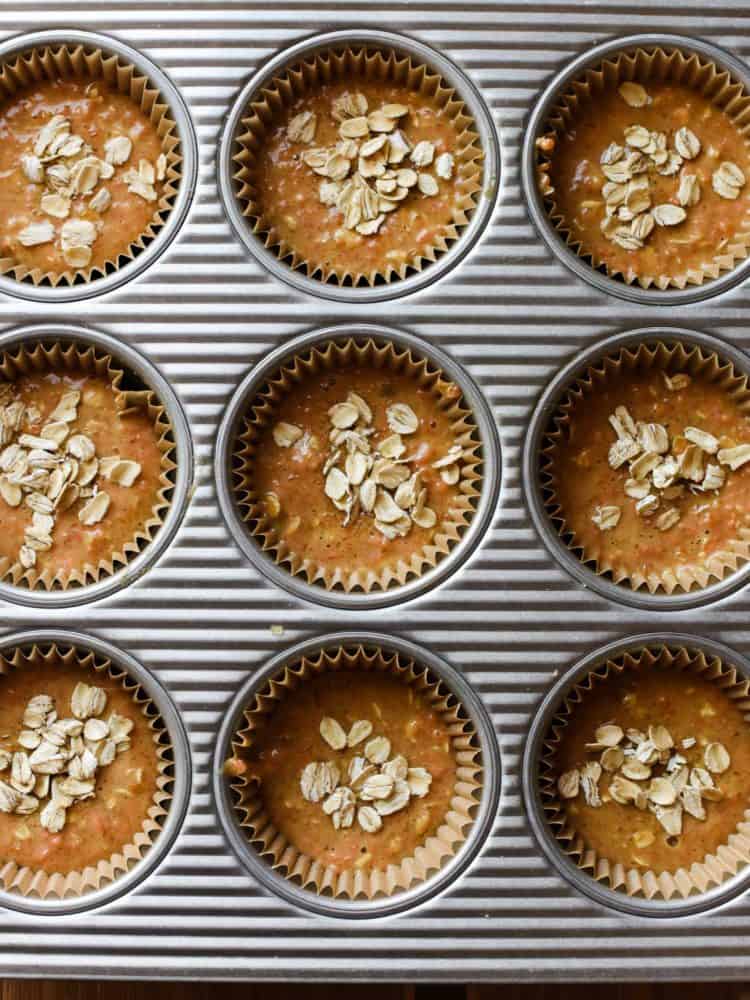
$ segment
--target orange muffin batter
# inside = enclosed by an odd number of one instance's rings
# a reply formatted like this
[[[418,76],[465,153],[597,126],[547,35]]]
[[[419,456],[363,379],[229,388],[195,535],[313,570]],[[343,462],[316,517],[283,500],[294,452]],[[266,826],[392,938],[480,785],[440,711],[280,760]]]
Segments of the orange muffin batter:
[[[158,504],[162,458],[153,421],[145,410],[138,410],[121,417],[116,400],[117,392],[108,380],[82,372],[78,375],[52,373],[22,376],[8,387],[14,405],[23,404],[25,416],[20,429],[0,451],[0,508],[4,530],[0,534],[0,568],[6,570],[17,562],[35,517],[32,497],[55,495],[51,477],[57,464],[70,459],[71,440],[83,435],[96,450],[93,460],[75,462],[79,473],[70,480],[74,490],[69,507],[67,498],[50,502],[54,527],[47,534],[52,544],[35,546],[32,565],[35,573],[50,573],[66,583],[72,572],[81,570],[87,563],[95,566],[124,549],[153,517],[153,508]],[[15,496],[6,492],[15,483],[29,480],[13,475],[19,449],[24,462],[34,463],[40,452],[33,439],[43,434],[50,423],[62,423],[51,419],[66,393],[80,393],[75,419],[67,423],[67,436],[55,451],[49,452],[46,473],[32,492],[26,487]],[[86,519],[84,509],[96,493],[106,493],[109,503],[103,516],[97,520],[98,511]],[[121,458],[132,476],[138,470],[133,481],[118,482],[115,474],[108,473],[107,462]],[[30,464],[21,469],[29,476]],[[18,502],[12,507],[7,499]]]
[[[271,231],[307,263],[311,272],[320,266],[324,273],[366,275],[392,268],[397,270],[427,254],[443,237],[448,238],[461,210],[462,196],[454,167],[440,157],[454,158],[460,149],[459,132],[448,111],[434,98],[388,82],[360,79],[327,84],[297,99],[275,122],[253,167],[250,183],[254,191],[255,211],[263,228]],[[403,191],[403,201],[393,202],[362,218],[378,229],[366,233],[347,226],[346,211],[336,204],[336,193],[357,173],[358,161],[356,154],[367,142],[394,135],[364,128],[364,134],[351,140],[351,161],[345,156],[345,177],[326,177],[324,165],[316,171],[304,159],[314,150],[334,150],[342,141],[340,129],[347,124],[333,116],[335,101],[351,95],[365,98],[366,115],[387,106],[400,105],[409,112],[397,120],[395,131],[404,136],[412,150],[422,142],[422,150],[430,149],[428,162],[419,165],[407,151],[400,161],[383,165],[390,172],[411,171],[408,188],[394,184],[391,192]],[[315,135],[309,140],[290,137],[289,123],[305,112],[315,117]],[[366,173],[366,184],[377,202],[378,183],[389,180]],[[428,176],[428,193],[424,195],[418,186],[418,175]],[[386,146],[373,155],[385,155]]]
[[[608,419],[623,405],[637,422],[658,424],[665,428],[674,453],[688,447],[682,433],[689,427],[700,427],[718,439],[722,449],[750,442],[750,423],[747,413],[721,386],[699,378],[673,379],[671,389],[660,370],[623,372],[600,385],[572,408],[570,424],[556,450],[554,461],[555,488],[566,530],[572,532],[574,546],[582,548],[584,556],[610,568],[617,575],[661,573],[666,570],[701,565],[711,556],[728,550],[750,524],[748,497],[750,464],[731,469],[718,461],[724,454],[702,456],[707,464],[716,464],[725,478],[718,490],[700,490],[685,480],[677,479],[678,495],[656,490],[661,502],[654,513],[638,512],[637,499],[625,492],[631,476],[627,463],[613,469],[608,458],[616,436]],[[619,507],[619,520],[605,531],[594,521],[598,507]],[[676,510],[680,518],[670,527],[661,531],[660,513]],[[653,488],[646,479],[646,493]]]
[[[165,170],[161,141],[153,124],[133,100],[105,83],[71,79],[34,83],[0,105],[0,217],[2,223],[1,254],[19,264],[54,276],[78,267],[102,268],[107,261],[115,261],[145,231],[155,212]],[[68,157],[55,152],[54,140],[44,148],[37,147],[41,130],[57,117],[67,123],[71,153]],[[47,226],[47,239],[29,246],[23,234],[31,224]],[[67,225],[82,221],[95,228],[93,240],[87,241],[92,232],[75,233],[66,239]],[[76,181],[78,164],[86,160],[92,173]],[[65,246],[88,246],[90,259],[84,251],[70,256]],[[108,146],[114,138],[122,141],[119,151]],[[63,202],[44,200],[54,195],[60,196]],[[136,177],[143,162],[143,176]],[[60,125],[60,136],[67,126]]]
[[[380,869],[410,856],[442,824],[454,791],[456,765],[445,724],[414,691],[393,677],[378,673],[349,672],[345,675],[331,671],[302,684],[292,696],[282,701],[253,737],[253,743],[240,762],[249,778],[259,781],[262,800],[273,825],[299,850],[340,872],[353,867]],[[355,746],[334,751],[321,736],[321,720],[333,718],[348,732],[357,720],[369,720],[373,727],[369,738],[384,737],[390,742],[388,758],[404,755],[410,768],[424,768],[432,778],[427,793],[411,797],[406,806],[382,817],[382,826],[375,832],[366,832],[355,819],[350,826],[337,828],[320,803],[307,800],[301,789],[302,772],[312,762],[335,762],[341,773],[341,785],[346,785],[349,760],[366,752],[368,737]]]
[[[710,264],[750,221],[750,186],[743,181],[734,197],[720,196],[714,188],[713,175],[726,162],[737,165],[745,178],[750,178],[750,147],[728,115],[699,93],[678,83],[647,83],[648,104],[632,108],[615,88],[596,95],[596,99],[582,102],[565,133],[557,137],[554,152],[550,152],[549,176],[562,225],[593,259],[596,266],[603,263],[610,273],[677,277]],[[621,246],[612,237],[617,228],[635,226],[629,213],[619,222],[615,213],[610,229],[601,229],[607,218],[605,193],[619,206],[621,192],[607,186],[606,165],[601,162],[605,149],[613,142],[633,154],[638,148],[628,147],[624,131],[637,125],[666,137],[666,148],[674,153],[677,130],[687,127],[699,141],[699,153],[674,161],[675,171],[665,176],[650,160],[646,171],[635,175],[636,181],[647,178],[650,195],[650,215],[656,206],[666,205],[684,208],[685,221],[654,226],[638,247]],[[695,177],[696,192],[690,197],[681,183],[685,177]]]
[[[705,818],[701,820],[683,810],[681,834],[670,836],[650,809],[614,801],[608,790],[614,774],[603,770],[598,782],[602,805],[592,808],[581,794],[561,801],[569,828],[580,834],[587,848],[593,848],[601,858],[633,868],[672,872],[700,861],[728,840],[750,806],[748,779],[750,772],[750,731],[741,710],[714,684],[693,674],[655,668],[611,673],[606,682],[596,683],[574,710],[555,755],[555,765],[559,775],[601,758],[601,750],[588,749],[598,728],[607,723],[626,731],[632,728],[644,735],[654,726],[666,727],[674,743],[667,755],[682,755],[688,768],[705,768],[705,747],[720,743],[729,754],[729,767],[721,773],[708,774],[720,792],[704,802]],[[634,783],[647,790],[649,778],[641,778]],[[681,741],[695,739],[695,744],[684,749]],[[664,769],[656,764],[652,770],[654,776]]]
[[[116,754],[113,761],[97,770],[94,798],[74,802],[66,811],[66,823],[60,832],[51,832],[40,824],[40,809],[26,816],[0,812],[0,859],[51,874],[56,872],[64,874],[96,864],[131,842],[147,818],[157,788],[158,760],[153,734],[140,710],[119,682],[112,680],[106,672],[95,673],[53,660],[13,670],[0,677],[0,750],[11,753],[25,749],[17,741],[18,733],[24,730],[23,720],[27,703],[36,695],[47,694],[54,699],[60,720],[71,717],[71,696],[79,681],[103,689],[107,697],[106,707],[100,718],[107,720],[113,712],[132,721],[133,727],[127,737],[131,746]],[[9,768],[0,772],[0,781],[10,782]]]
[[[430,543],[459,500],[460,446],[453,466],[434,467],[435,461],[445,460],[455,446],[454,418],[441,407],[433,387],[419,385],[415,378],[405,373],[350,366],[338,370],[311,375],[280,401],[271,424],[261,429],[252,461],[252,487],[273,527],[294,553],[327,570],[347,574],[367,566],[376,572],[418,552]],[[367,439],[374,450],[392,434],[388,413],[395,404],[406,404],[417,418],[416,432],[401,436],[402,466],[411,474],[418,473],[429,518],[408,521],[405,535],[390,537],[377,529],[377,519],[356,505],[349,517],[327,494],[330,460],[337,449],[331,444],[331,406],[345,401],[350,393],[356,393],[370,408],[372,433]],[[276,438],[280,425],[295,427],[298,438],[290,445],[278,445]],[[445,390],[447,398],[457,400],[461,393],[452,383]],[[335,465],[344,470],[346,450],[343,446]],[[352,496],[358,497],[358,486],[351,487]]]

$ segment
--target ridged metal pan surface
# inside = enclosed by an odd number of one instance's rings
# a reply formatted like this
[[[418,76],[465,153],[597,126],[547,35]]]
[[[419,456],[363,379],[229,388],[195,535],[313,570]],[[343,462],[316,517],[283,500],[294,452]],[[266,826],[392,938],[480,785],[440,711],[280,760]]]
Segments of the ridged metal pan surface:
[[[130,894],[86,915],[37,917],[0,910],[0,972],[6,976],[134,977],[433,981],[747,978],[750,900],[745,896],[705,915],[657,921],[615,914],[576,892],[544,858],[525,819],[520,788],[520,758],[534,712],[560,672],[608,640],[665,629],[705,635],[748,655],[750,596],[745,589],[708,608],[663,615],[617,606],[583,588],[559,568],[535,532],[523,501],[519,459],[531,412],[545,385],[575,353],[609,333],[667,323],[663,308],[618,301],[592,288],[558,262],[534,232],[523,200],[519,170],[524,123],[543,88],[570,59],[611,36],[656,31],[702,36],[746,61],[750,55],[750,11],[738,0],[718,3],[573,3],[425,0],[404,4],[295,0],[270,6],[242,0],[187,2],[112,0],[15,0],[0,5],[0,37],[64,24],[114,35],[148,55],[179,87],[198,131],[200,170],[196,197],[177,239],[145,273],[112,293],[66,307],[2,299],[2,327],[41,322],[83,323],[120,338],[145,354],[171,382],[186,410],[196,448],[196,484],[188,512],[169,550],[141,580],[102,601],[63,611],[0,606],[2,632],[47,627],[89,632],[125,650],[154,672],[176,703],[189,734],[195,775],[188,815],[168,859]],[[246,677],[287,646],[315,635],[362,628],[403,637],[433,650],[466,676],[492,716],[505,766],[501,804],[491,833],[477,859],[448,892],[410,913],[374,921],[349,922],[310,915],[269,894],[240,865],[220,832],[210,790],[210,762],[222,718]],[[269,584],[233,546],[218,510],[212,470],[214,439],[224,408],[249,367],[280,343],[311,328],[356,321],[398,327],[436,344],[463,365],[484,393],[496,417],[502,441],[503,483],[496,518],[470,561],[440,587],[406,605],[356,614],[305,604]],[[441,50],[468,74],[489,106],[502,139],[502,183],[492,220],[469,256],[439,282],[403,300],[363,308],[306,297],[269,276],[239,245],[221,209],[216,186],[216,147],[223,122],[243,84],[277,51],[316,31],[387,25]],[[750,287],[741,286],[707,302],[671,309],[668,324],[717,334],[744,350],[750,345]]]

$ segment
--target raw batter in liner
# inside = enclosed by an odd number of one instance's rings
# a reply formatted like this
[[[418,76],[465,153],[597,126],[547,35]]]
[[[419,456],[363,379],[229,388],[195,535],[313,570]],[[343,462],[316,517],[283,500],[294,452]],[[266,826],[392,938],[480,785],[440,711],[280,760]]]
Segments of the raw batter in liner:
[[[104,379],[81,372],[80,376],[49,373],[37,376],[23,376],[13,383],[20,399],[27,405],[36,407],[41,415],[40,421],[28,429],[28,433],[38,434],[66,388],[76,388],[82,393],[72,433],[86,435],[94,442],[98,458],[115,455],[141,463],[141,473],[131,487],[125,487],[100,476],[100,486],[110,495],[110,506],[104,518],[96,524],[87,527],[79,521],[80,500],[67,510],[56,513],[52,549],[37,552],[36,572],[50,571],[66,582],[71,573],[89,563],[95,565],[123,549],[153,516],[153,508],[158,503],[162,457],[153,423],[147,412],[140,410],[121,418],[116,403],[117,390]],[[13,508],[0,499],[0,511],[3,529],[0,533],[0,571],[17,562],[25,530],[31,524],[32,513],[25,503]]]
[[[456,171],[450,180],[438,179],[439,193],[428,198],[412,193],[401,206],[387,215],[378,233],[367,236],[345,229],[340,212],[320,203],[319,186],[326,179],[313,172],[301,159],[302,154],[313,147],[334,146],[339,140],[339,124],[330,111],[335,98],[350,91],[365,94],[371,112],[388,103],[407,105],[411,113],[398,123],[413,146],[424,139],[435,144],[435,160],[442,153],[458,153],[460,136],[447,111],[434,98],[395,84],[359,79],[323,85],[319,90],[302,96],[288,108],[269,132],[251,180],[262,219],[314,269],[320,265],[326,272],[371,274],[389,265],[396,269],[424,255],[448,231],[460,209],[459,180]],[[310,145],[291,142],[286,132],[289,121],[304,110],[318,115],[314,142]],[[408,156],[399,167],[414,167]],[[427,169],[434,174],[434,164]]]
[[[67,874],[106,859],[132,841],[146,819],[157,787],[158,761],[154,735],[140,709],[118,681],[112,680],[107,673],[79,669],[54,661],[12,670],[0,677],[0,748],[10,751],[22,749],[16,742],[27,703],[34,695],[47,694],[55,698],[60,718],[71,717],[70,698],[79,681],[105,689],[108,699],[104,719],[114,712],[131,719],[134,725],[129,737],[131,748],[118,754],[113,763],[96,771],[96,797],[75,804],[67,810],[67,821],[62,831],[54,834],[39,826],[39,812],[25,816],[0,813],[0,859],[45,872]],[[3,772],[0,777],[7,780],[8,774]]]
[[[645,88],[652,102],[644,107],[630,107],[615,89],[597,95],[578,109],[567,132],[558,138],[549,173],[563,225],[582,246],[583,252],[592,254],[595,264],[604,263],[610,272],[678,277],[709,264],[737,233],[750,227],[750,182],[744,186],[736,200],[722,198],[712,190],[712,175],[723,161],[734,162],[750,179],[750,146],[728,115],[695,90],[678,84],[649,82]],[[622,145],[624,128],[640,124],[653,131],[665,132],[672,149],[674,132],[685,125],[691,129],[703,145],[697,158],[685,161],[677,175],[665,176],[649,170],[653,204],[677,203],[676,196],[681,174],[697,174],[702,192],[699,203],[687,208],[687,219],[679,225],[656,227],[639,250],[626,250],[606,238],[599,227],[605,215],[602,187],[606,182],[599,158],[611,141]]]
[[[594,392],[575,405],[554,456],[555,489],[567,530],[573,532],[575,546],[583,549],[584,558],[613,568],[613,572],[629,576],[636,572],[646,576],[682,566],[702,565],[709,556],[728,549],[731,542],[740,539],[740,528],[750,528],[750,506],[749,501],[750,463],[728,473],[724,486],[719,491],[693,494],[688,491],[669,504],[678,508],[682,518],[671,530],[658,531],[654,519],[637,514],[634,501],[624,493],[627,468],[611,469],[607,455],[615,436],[607,419],[617,406],[626,405],[634,420],[664,424],[671,439],[688,426],[698,426],[736,445],[750,441],[750,419],[723,388],[694,376],[686,388],[669,390],[660,370],[619,374],[609,382],[597,384]],[[590,520],[597,505],[613,505],[621,507],[620,521],[612,530],[602,531]]]
[[[610,775],[604,773],[598,785],[604,804],[598,808],[589,807],[580,795],[574,800],[561,800],[569,827],[579,833],[587,848],[593,848],[601,858],[630,867],[672,872],[697,862],[726,842],[750,806],[747,777],[750,772],[750,729],[740,709],[715,685],[694,674],[655,668],[611,673],[607,680],[595,682],[593,691],[584,693],[582,703],[574,708],[554,757],[558,775],[592,760],[599,760],[600,753],[586,751],[585,744],[593,741],[595,730],[605,722],[613,722],[624,730],[631,727],[646,732],[651,725],[663,725],[669,730],[677,746],[683,738],[694,737],[699,743],[692,750],[680,750],[691,762],[700,761],[706,743],[721,742],[732,757],[728,771],[714,778],[724,795],[720,800],[705,802],[706,819],[702,822],[683,812],[682,836],[670,838],[652,813],[604,798]],[[643,831],[653,834],[653,843],[638,847],[635,840]]]
[[[71,79],[36,83],[5,101],[0,108],[0,221],[2,225],[0,253],[31,269],[38,268],[44,273],[60,274],[72,270],[63,258],[58,241],[25,247],[16,237],[30,222],[51,221],[58,230],[62,221],[43,213],[39,206],[43,185],[31,183],[21,167],[21,156],[30,151],[41,128],[53,115],[61,115],[70,120],[72,133],[80,135],[98,158],[105,159],[104,142],[115,136],[128,136],[133,144],[132,152],[125,166],[118,166],[112,178],[102,181],[96,188],[105,187],[111,195],[110,207],[101,214],[88,208],[89,196],[72,199],[70,219],[84,219],[103,226],[92,246],[92,256],[89,267],[102,268],[105,262],[115,260],[146,230],[155,213],[157,201],[149,201],[130,191],[122,176],[128,168],[137,167],[140,158],[154,164],[162,151],[162,143],[153,124],[131,98],[110,87],[102,80],[91,81]]]
[[[348,366],[339,370],[317,374],[294,386],[292,392],[282,400],[269,424],[262,429],[252,463],[252,488],[259,497],[271,491],[278,496],[281,510],[273,525],[295,553],[329,569],[348,573],[369,566],[376,571],[409,557],[427,546],[449,514],[458,496],[459,486],[446,484],[431,464],[445,455],[455,442],[452,420],[443,410],[433,389],[419,386],[414,378],[404,373]],[[428,494],[427,503],[437,514],[436,526],[426,530],[414,524],[406,536],[388,540],[375,528],[372,517],[361,516],[344,528],[342,512],[336,509],[324,491],[323,465],[329,452],[330,419],[328,412],[332,404],[345,400],[349,391],[360,394],[373,411],[374,443],[391,433],[386,420],[386,410],[392,403],[408,403],[420,421],[417,432],[404,438],[408,456],[416,456],[410,467],[420,471]],[[283,421],[302,428],[306,433],[292,448],[281,448],[274,442],[272,427]],[[451,384],[444,392],[455,400],[461,398],[458,388]]]
[[[453,796],[456,768],[449,735],[443,721],[421,699],[411,687],[385,674],[358,672],[328,672],[305,683],[279,705],[253,737],[252,748],[243,754],[247,765],[246,776],[260,781],[263,801],[273,825],[300,851],[341,872],[356,866],[379,870],[408,857],[441,826]],[[362,751],[362,747],[335,752],[320,738],[319,725],[325,715],[337,719],[346,730],[357,720],[368,719],[374,724],[374,732],[391,740],[391,758],[402,753],[412,767],[425,767],[433,777],[430,789],[424,798],[412,798],[403,810],[384,817],[383,827],[375,833],[365,833],[356,823],[350,828],[336,830],[320,805],[306,801],[300,791],[300,773],[310,761],[346,761]]]

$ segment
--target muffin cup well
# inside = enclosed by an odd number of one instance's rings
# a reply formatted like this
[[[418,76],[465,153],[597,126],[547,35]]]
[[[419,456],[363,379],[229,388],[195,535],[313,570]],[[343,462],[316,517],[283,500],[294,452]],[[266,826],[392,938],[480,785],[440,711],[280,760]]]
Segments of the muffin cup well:
[[[500,161],[496,130],[490,114],[478,92],[466,76],[447,57],[410,37],[383,31],[367,30],[342,30],[309,38],[282,52],[254,76],[239,95],[227,121],[220,148],[219,177],[222,200],[233,227],[246,247],[277,277],[308,293],[341,301],[374,302],[406,295],[435,281],[463,258],[478,238],[490,218],[498,189]],[[275,113],[317,81],[324,82],[348,71],[399,81],[413,81],[418,89],[440,97],[463,127],[463,145],[456,159],[463,192],[462,204],[453,221],[454,232],[449,233],[426,254],[397,267],[376,268],[369,274],[333,273],[320,262],[301,260],[290,247],[282,246],[253,208],[254,200],[250,166]]]
[[[50,874],[6,860],[0,868],[0,888],[7,893],[37,900],[71,900],[102,889],[138,865],[160,835],[171,807],[175,753],[170,734],[156,706],[140,682],[118,664],[95,650],[55,641],[43,641],[40,636],[38,641],[4,648],[0,654],[0,675],[6,676],[14,670],[33,670],[43,664],[58,661],[67,669],[73,666],[79,667],[83,678],[96,685],[96,674],[106,675],[119,682],[132,697],[134,705],[147,720],[153,735],[154,751],[158,758],[159,775],[152,803],[140,829],[129,843],[124,844],[114,853],[101,859],[96,865],[64,874]]]
[[[244,553],[274,582],[308,600],[339,607],[373,608],[396,603],[429,589],[455,569],[474,549],[494,514],[499,488],[500,461],[499,444],[494,420],[481,393],[460,367],[441,351],[406,333],[366,324],[355,324],[305,334],[273,352],[247,376],[231,401],[220,427],[216,452],[217,486],[221,508],[233,536]],[[324,568],[308,564],[280,540],[264,533],[268,526],[253,516],[257,511],[250,478],[253,449],[258,427],[272,419],[274,403],[308,371],[334,367],[352,357],[370,358],[379,367],[413,371],[422,384],[434,385],[436,404],[455,413],[456,426],[464,447],[463,485],[453,512],[431,543],[408,563],[395,565],[378,574],[364,567],[342,579],[340,574],[329,574]],[[440,388],[450,381],[462,391],[460,401],[442,399]]]
[[[86,587],[114,574],[118,569],[125,566],[151,542],[162,526],[170,504],[169,496],[174,489],[175,453],[174,434],[164,406],[151,389],[130,389],[126,387],[125,372],[111,356],[91,344],[45,340],[28,344],[21,342],[16,348],[0,352],[0,379],[11,383],[22,376],[51,372],[61,372],[90,375],[108,381],[116,393],[115,401],[121,416],[144,409],[152,422],[161,455],[160,486],[148,521],[120,551],[115,551],[97,564],[87,563],[66,575],[46,570],[40,573],[34,568],[26,569],[17,561],[12,563],[6,558],[0,558],[0,579],[17,587],[32,590],[66,590],[71,587]]]
[[[328,341],[289,361],[269,381],[265,390],[252,403],[245,421],[245,427],[237,442],[234,466],[236,500],[250,531],[264,551],[270,553],[276,562],[287,566],[291,574],[301,576],[309,583],[322,585],[327,591],[339,586],[347,592],[356,589],[367,593],[375,589],[385,590],[394,585],[399,586],[434,566],[459,540],[475,512],[481,484],[481,459],[475,424],[462,399],[452,400],[444,393],[449,384],[441,372],[406,350],[400,350],[392,343],[378,345],[373,339],[357,340],[353,339],[340,342]],[[259,434],[273,419],[280,400],[294,392],[295,385],[311,376],[352,365],[409,374],[420,387],[430,387],[437,408],[450,415],[455,442],[464,448],[461,458],[461,478],[456,485],[456,499],[449,518],[439,525],[434,538],[408,561],[401,561],[377,571],[365,565],[348,573],[317,564],[292,550],[265,515],[253,485],[253,470],[255,447]]]
[[[235,180],[239,186],[237,195],[254,234],[282,260],[288,260],[290,267],[320,281],[357,286],[403,279],[409,271],[418,272],[456,241],[476,205],[476,195],[481,188],[483,155],[476,131],[463,103],[438,75],[424,65],[416,64],[410,56],[374,49],[345,47],[315,55],[301,63],[290,66],[261,92],[250,106],[242,124],[245,130],[236,137],[237,150],[233,156],[236,167]],[[292,246],[286,243],[263,216],[258,205],[252,175],[255,158],[263,146],[268,130],[283,110],[305,93],[313,91],[324,83],[342,79],[385,81],[407,87],[416,97],[435,98],[459,132],[460,147],[455,151],[456,173],[460,180],[460,196],[452,222],[445,234],[422,255],[416,255],[395,268],[390,263],[365,274],[326,266],[323,262],[301,258]]]
[[[367,633],[342,633],[301,643],[276,657],[237,694],[221,728],[214,765],[214,788],[224,829],[244,865],[272,891],[296,904],[322,914],[352,918],[376,917],[404,910],[434,895],[456,878],[478,852],[494,820],[500,789],[500,765],[496,736],[480,700],[461,677],[433,654],[403,640]],[[226,759],[252,745],[253,733],[282,700],[295,697],[293,692],[313,678],[328,671],[349,672],[358,670],[383,672],[415,690],[433,710],[442,714],[450,733],[457,767],[454,795],[440,829],[414,852],[414,856],[380,871],[354,870],[338,873],[302,854],[271,824],[255,784],[224,772]]]
[[[644,34],[610,40],[584,53],[558,75],[545,90],[530,118],[524,143],[522,169],[525,191],[532,218],[544,240],[562,262],[591,284],[612,295],[644,304],[682,304],[710,298],[742,282],[750,272],[750,209],[740,230],[728,245],[717,249],[716,257],[708,265],[672,279],[665,275],[612,274],[570,235],[558,210],[547,178],[551,159],[537,148],[537,141],[560,131],[573,117],[581,102],[622,81],[675,80],[696,88],[729,114],[742,134],[750,135],[750,74],[746,66],[724,50],[698,39],[666,34]]]
[[[113,370],[124,372],[122,387],[138,395],[146,390],[151,405],[164,409],[163,419],[170,428],[166,440],[172,440],[172,451],[166,455],[172,466],[168,475],[170,487],[164,489],[169,505],[161,512],[163,522],[148,542],[139,544],[140,551],[128,553],[127,562],[108,575],[101,575],[96,583],[54,589],[34,588],[0,580],[0,597],[6,601],[46,610],[88,603],[112,594],[140,578],[168,548],[184,517],[191,495],[194,466],[192,440],[185,413],[172,387],[155,366],[133,347],[95,329],[63,324],[42,323],[14,328],[0,335],[0,357],[13,358],[35,352],[37,344],[47,348],[59,345],[63,353],[70,347],[84,354],[91,349],[95,358],[111,358]]]
[[[563,568],[588,587],[614,601],[646,609],[677,610],[707,604],[727,595],[745,583],[750,575],[750,524],[733,545],[702,564],[644,577],[607,564],[576,547],[575,538],[568,532],[556,497],[554,461],[558,448],[564,445],[564,432],[574,406],[620,371],[642,366],[675,373],[681,366],[726,387],[750,413],[749,364],[745,355],[717,338],[689,330],[656,327],[614,335],[584,351],[565,366],[546,389],[536,407],[524,447],[523,463],[525,492],[531,516],[543,540]]]
[[[0,291],[11,296],[38,302],[72,302],[94,297],[117,288],[136,277],[156,261],[176,236],[187,215],[196,185],[198,165],[198,149],[194,128],[186,105],[175,85],[161,69],[137,50],[117,39],[104,34],[68,28],[55,28],[14,36],[0,44],[0,70],[16,66],[23,79],[33,81],[41,60],[48,62],[47,52],[54,58],[57,51],[66,50],[62,66],[71,72],[70,56],[87,61],[93,54],[102,53],[94,60],[101,65],[101,79],[111,79],[119,91],[121,82],[127,93],[132,80],[135,87],[135,99],[150,114],[159,116],[160,127],[173,123],[172,131],[165,131],[161,139],[172,147],[168,154],[169,205],[167,210],[157,209],[149,229],[153,231],[153,238],[144,233],[139,242],[126,247],[115,263],[115,269],[105,274],[76,272],[75,280],[36,281],[26,274],[19,279],[13,272],[14,262],[6,258],[0,278]],[[8,87],[21,87],[21,77],[15,81],[8,75]],[[33,73],[27,62],[37,66]]]
[[[134,259],[164,226],[173,207],[182,176],[182,157],[179,139],[170,107],[154,84],[119,53],[109,53],[101,48],[72,43],[68,44],[32,46],[14,55],[0,66],[0,100],[10,99],[35,83],[57,79],[87,79],[93,84],[100,80],[127,96],[148,116],[160,139],[167,162],[166,177],[150,223],[138,239],[123,248],[117,257],[106,261],[103,267],[64,271],[59,273],[30,269],[8,257],[0,257],[0,274],[36,285],[72,285],[79,281],[87,283],[114,272]]]
[[[733,399],[742,410],[750,414],[750,392],[747,375],[741,374],[713,353],[709,353],[694,345],[688,350],[684,344],[662,342],[652,346],[642,343],[632,348],[623,348],[615,355],[606,356],[598,364],[590,366],[567,391],[542,448],[540,473],[548,514],[565,543],[585,563],[589,563],[598,575],[608,574],[615,583],[628,586],[635,590],[645,587],[652,594],[658,591],[670,594],[678,590],[689,592],[694,588],[704,588],[712,581],[720,581],[750,559],[750,518],[746,529],[740,529],[740,536],[728,549],[714,553],[703,565],[681,566],[659,573],[641,574],[603,560],[577,546],[575,536],[568,528],[556,494],[555,457],[565,445],[570,421],[577,408],[585,405],[586,398],[600,391],[608,382],[614,382],[627,372],[660,370],[667,374],[686,373],[718,385]]]
[[[640,871],[608,860],[587,844],[567,820],[557,790],[556,754],[567,726],[574,720],[575,712],[592,688],[606,683],[608,678],[623,671],[672,670],[713,682],[750,718],[750,665],[730,649],[712,641],[689,636],[665,633],[630,637],[593,652],[564,676],[547,696],[532,726],[524,758],[524,789],[528,811],[537,839],[560,872],[580,890],[609,906],[645,916],[673,916],[702,911],[727,900],[744,889],[750,874],[750,808],[729,840],[699,862],[673,872]]]

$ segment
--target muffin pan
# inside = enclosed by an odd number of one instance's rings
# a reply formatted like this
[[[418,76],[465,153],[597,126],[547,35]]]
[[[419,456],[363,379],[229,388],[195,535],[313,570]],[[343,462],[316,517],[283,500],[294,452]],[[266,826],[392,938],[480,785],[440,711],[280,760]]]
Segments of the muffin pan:
[[[605,38],[654,29],[653,11],[603,0],[596,11],[544,2],[523,13],[512,3],[429,5],[424,17],[383,5],[367,12],[458,66],[492,112],[487,133],[503,152],[502,185],[481,237],[446,273],[427,267],[416,294],[390,301],[382,287],[353,301],[329,301],[287,284],[248,254],[222,210],[220,137],[239,93],[281,53],[323,31],[352,29],[352,10],[324,12],[306,0],[295,8],[258,11],[196,3],[175,9],[164,0],[117,10],[117,43],[139,50],[175,82],[200,139],[201,184],[179,235],[148,270],[122,269],[131,279],[77,303],[74,316],[48,300],[5,299],[6,326],[71,324],[103,333],[157,367],[182,403],[195,451],[195,482],[186,484],[187,510],[159,557],[125,587],[69,608],[41,608],[3,601],[0,625],[7,638],[17,630],[71,629],[133,658],[168,691],[187,734],[193,765],[185,821],[146,877],[86,916],[0,910],[3,975],[134,978],[446,981],[747,978],[750,907],[745,894],[715,898],[689,918],[622,913],[569,882],[537,841],[522,799],[522,753],[541,703],[568,669],[607,643],[643,633],[658,640],[666,623],[660,609],[635,607],[601,594],[565,573],[537,533],[523,496],[522,453],[534,408],[552,379],[582,351],[609,336],[665,322],[657,307],[618,300],[562,265],[534,230],[519,183],[524,127],[553,77]],[[446,353],[469,376],[492,414],[502,446],[502,488],[472,555],[428,590],[377,608],[329,607],[279,587],[244,556],[226,529],[217,501],[215,445],[222,418],[247,373],[296,337],[338,325],[372,323],[416,338]],[[470,862],[434,895],[374,920],[324,916],[301,908],[248,868],[223,831],[213,787],[217,742],[243,688],[295,647],[343,631],[412,643],[457,671],[485,708],[503,764],[499,804],[489,809],[486,834]],[[742,658],[749,653],[747,587],[736,587],[705,606],[686,606],[668,624],[697,641],[724,642]],[[719,337],[739,352],[747,349],[750,290],[739,283],[670,313],[670,325]],[[732,5],[707,11],[694,0],[658,17],[664,32],[701,37],[729,53],[747,55],[750,19]],[[101,21],[69,0],[56,0],[40,9],[11,4],[4,8],[4,31],[25,32],[76,22],[96,32]]]

